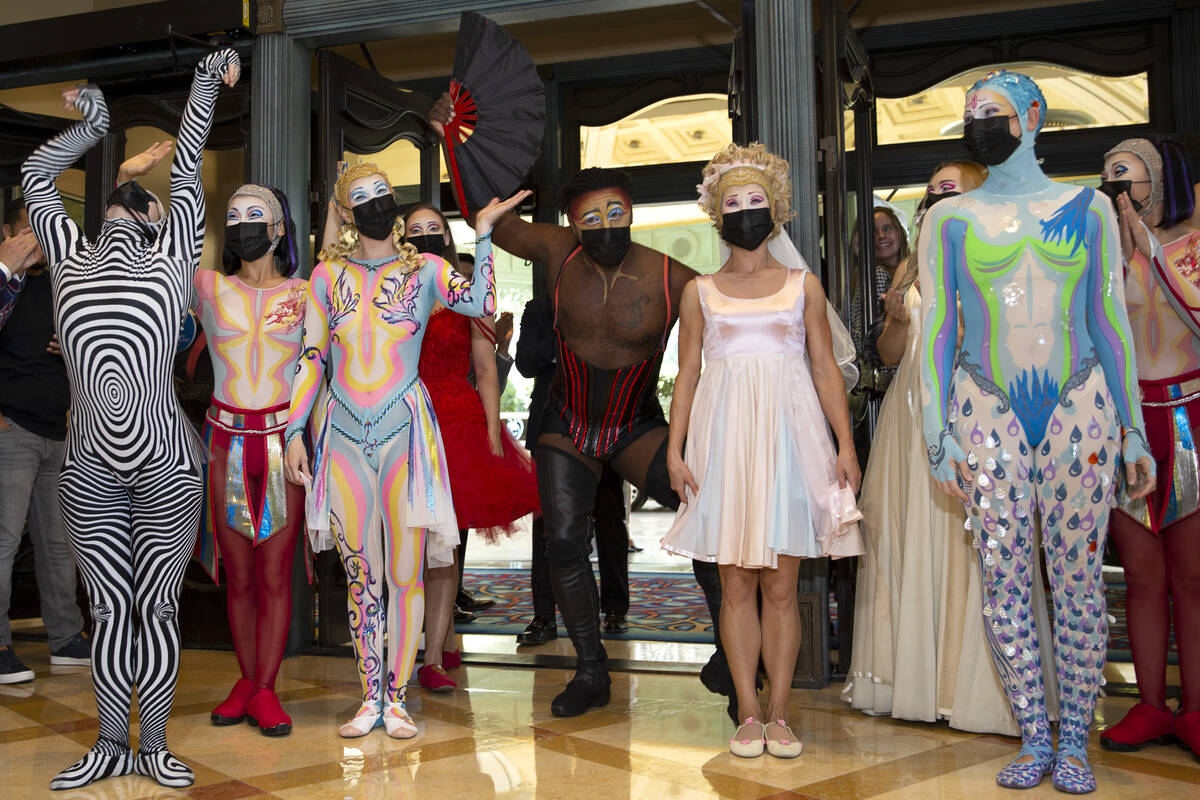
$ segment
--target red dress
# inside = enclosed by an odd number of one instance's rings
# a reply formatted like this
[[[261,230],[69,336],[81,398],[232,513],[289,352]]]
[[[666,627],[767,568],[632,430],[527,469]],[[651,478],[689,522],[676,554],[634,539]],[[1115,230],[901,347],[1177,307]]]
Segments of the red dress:
[[[429,318],[419,361],[419,374],[430,396],[444,444],[453,500],[459,529],[480,529],[489,537],[514,530],[513,523],[529,514],[540,514],[535,472],[530,456],[502,425],[503,457],[491,455],[485,412],[478,393],[468,380],[471,357],[471,318],[439,308]]]

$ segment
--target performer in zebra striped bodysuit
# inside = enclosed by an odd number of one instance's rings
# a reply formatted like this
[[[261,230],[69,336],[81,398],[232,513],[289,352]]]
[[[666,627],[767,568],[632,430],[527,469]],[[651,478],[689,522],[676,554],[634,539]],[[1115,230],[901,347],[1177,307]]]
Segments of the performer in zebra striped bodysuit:
[[[423,555],[431,567],[451,566],[459,537],[439,428],[431,402],[417,372],[421,346],[435,301],[468,316],[481,317],[495,312],[495,289],[490,239],[492,222],[530,194],[523,190],[504,202],[494,201],[478,213],[475,278],[465,278],[443,259],[400,244],[402,231],[391,183],[377,165],[366,163],[349,168],[335,186],[342,240],[324,249],[310,279],[306,304],[303,349],[292,391],[284,469],[292,483],[309,483],[310,529],[327,528],[336,544],[347,576],[349,620],[364,697],[360,710],[339,731],[343,737],[360,737],[382,724],[390,737],[408,739],[418,732],[404,705],[405,688],[413,667],[424,614]],[[329,393],[322,430],[316,437],[313,472],[300,437],[315,406],[319,387],[328,381]],[[390,638],[386,662],[382,647],[385,630]],[[385,606],[382,589],[386,582],[389,596]]]
[[[66,213],[53,181],[106,133],[109,119],[102,94],[93,86],[64,92],[64,99],[82,112],[84,119],[34,152],[22,167],[22,186],[31,222],[51,266],[57,327],[72,389],[71,420],[64,465],[60,478],[60,501],[66,526],[89,597],[94,622],[92,668],[99,715],[99,741],[82,759],[51,781],[52,789],[75,788],[107,776],[139,773],[170,787],[191,785],[194,773],[167,750],[165,733],[179,666],[178,595],[198,526],[202,497],[199,445],[180,409],[172,386],[172,363],[181,321],[187,311],[205,230],[201,159],[221,81],[232,87],[240,74],[240,61],[232,49],[208,55],[198,66],[181,124],[171,174],[171,212],[163,216],[161,203],[135,184],[123,184],[110,198],[99,239],[90,242]],[[128,729],[134,685],[138,692],[140,739],[137,757],[130,750]]]

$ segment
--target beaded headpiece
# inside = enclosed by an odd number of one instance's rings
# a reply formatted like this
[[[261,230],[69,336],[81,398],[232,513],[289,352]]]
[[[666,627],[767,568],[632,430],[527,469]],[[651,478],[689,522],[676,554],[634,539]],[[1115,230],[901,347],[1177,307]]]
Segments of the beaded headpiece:
[[[1122,141],[1105,153],[1104,160],[1119,152],[1127,152],[1132,154],[1142,161],[1147,171],[1151,185],[1149,197],[1139,212],[1139,216],[1144,216],[1163,200],[1163,163],[1161,155],[1156,147],[1149,140],[1142,138],[1131,138]]]
[[[260,200],[266,204],[272,215],[272,224],[277,224],[284,220],[283,208],[275,194],[269,188],[256,184],[245,184],[236,189],[230,199],[230,203],[234,197],[243,196],[253,197]]]

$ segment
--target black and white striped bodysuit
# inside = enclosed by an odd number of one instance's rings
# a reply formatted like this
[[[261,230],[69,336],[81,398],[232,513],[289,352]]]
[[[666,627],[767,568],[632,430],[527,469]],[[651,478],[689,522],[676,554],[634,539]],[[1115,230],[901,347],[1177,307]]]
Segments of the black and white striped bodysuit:
[[[65,461],[60,477],[60,502],[68,533],[90,601],[93,620],[92,673],[99,714],[99,740],[92,750],[50,782],[53,789],[74,788],[104,777],[137,771],[172,787],[191,784],[192,771],[167,751],[165,733],[177,679],[180,643],[176,614],[182,579],[197,533],[203,493],[199,452],[172,388],[172,363],[180,324],[188,308],[205,229],[200,163],[222,75],[238,56],[230,49],[208,55],[198,66],[181,124],[170,176],[170,209],[155,235],[133,220],[107,220],[97,241],[90,242],[66,213],[53,181],[106,133],[109,120],[103,96],[93,87],[82,88],[75,103],[85,119],[40,147],[22,166],[23,193],[31,224],[51,266],[57,328],[73,392]],[[141,741],[136,759],[128,745],[131,699],[137,685]]]

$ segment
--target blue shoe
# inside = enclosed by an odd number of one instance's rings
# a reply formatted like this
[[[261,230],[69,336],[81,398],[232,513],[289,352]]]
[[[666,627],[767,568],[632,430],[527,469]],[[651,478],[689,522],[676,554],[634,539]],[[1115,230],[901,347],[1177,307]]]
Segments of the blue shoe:
[[[1086,750],[1071,748],[1060,748],[1053,767],[1052,782],[1055,788],[1063,792],[1073,794],[1084,794],[1092,792],[1097,788],[1096,780],[1088,761]],[[1072,763],[1069,759],[1075,759],[1079,764]]]
[[[1038,786],[1046,774],[1051,772],[1055,763],[1054,755],[1049,743],[1042,745],[1026,743],[1022,747],[1016,758],[996,775],[996,783],[1002,787],[1016,789],[1029,789]],[[1020,759],[1027,756],[1032,758],[1029,762],[1019,763]]]
[[[51,653],[50,663],[54,666],[86,666],[90,664],[91,654],[91,641],[80,632],[72,637],[65,643]]]

